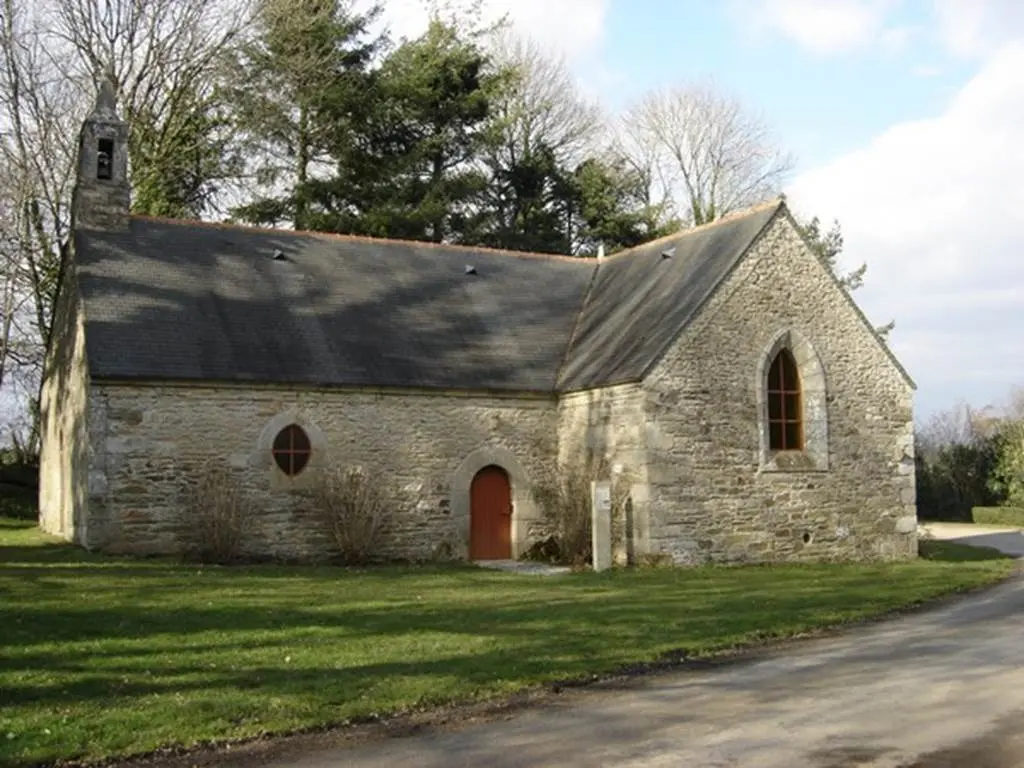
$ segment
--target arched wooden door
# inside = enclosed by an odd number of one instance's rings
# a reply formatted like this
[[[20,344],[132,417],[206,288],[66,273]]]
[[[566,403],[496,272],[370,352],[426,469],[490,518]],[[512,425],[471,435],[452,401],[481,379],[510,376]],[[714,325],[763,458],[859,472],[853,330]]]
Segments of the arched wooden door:
[[[507,473],[499,467],[493,465],[481,469],[474,478],[471,485],[470,530],[470,560],[500,560],[511,559],[511,523],[512,507],[510,482]]]

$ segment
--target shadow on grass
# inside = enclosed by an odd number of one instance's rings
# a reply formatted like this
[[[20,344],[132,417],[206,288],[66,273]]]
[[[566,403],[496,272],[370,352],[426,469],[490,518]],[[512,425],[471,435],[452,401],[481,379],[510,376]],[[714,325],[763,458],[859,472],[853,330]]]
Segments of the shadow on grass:
[[[31,530],[37,528],[37,522],[34,517],[28,518],[20,518],[9,515],[0,515],[0,531]]]
[[[25,734],[60,711],[78,723],[58,742],[37,733],[24,755],[65,756],[89,743],[93,754],[151,747],[163,740],[224,736],[246,721],[278,728],[337,720],[433,702],[492,694],[543,681],[585,676],[668,655],[673,658],[844,622],[983,581],[1000,563],[959,563],[957,546],[930,547],[931,562],[882,565],[626,570],[538,578],[455,565],[355,569],[269,566],[213,567],[97,555],[41,536],[22,524],[0,521],[0,606],[0,700]],[[942,651],[936,646],[884,642],[857,651],[923,660]],[[109,743],[92,741],[106,727]]]
[[[950,541],[936,540],[921,540],[919,544],[919,553],[923,559],[940,562],[970,562],[1013,559],[1011,555],[1006,554],[995,548],[984,546],[969,545]]]

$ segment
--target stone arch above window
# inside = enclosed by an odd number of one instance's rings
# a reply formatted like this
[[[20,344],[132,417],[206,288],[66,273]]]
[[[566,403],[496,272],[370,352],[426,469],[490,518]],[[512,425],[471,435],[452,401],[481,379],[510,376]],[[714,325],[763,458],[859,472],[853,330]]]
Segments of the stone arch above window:
[[[763,352],[758,367],[756,381],[759,441],[759,463],[761,471],[826,471],[829,467],[827,387],[824,367],[810,343],[800,334],[791,330],[784,330],[776,335]]]
[[[309,470],[328,466],[327,441],[322,431],[304,414],[296,409],[288,409],[276,415],[266,423],[262,429],[250,462],[254,467],[268,471],[271,478],[271,486],[275,488],[292,488],[310,481],[314,473]]]

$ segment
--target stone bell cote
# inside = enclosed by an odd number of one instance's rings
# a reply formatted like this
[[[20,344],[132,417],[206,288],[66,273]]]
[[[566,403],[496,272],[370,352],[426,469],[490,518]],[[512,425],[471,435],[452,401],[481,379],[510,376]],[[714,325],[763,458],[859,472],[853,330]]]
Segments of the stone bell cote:
[[[74,225],[81,228],[114,230],[127,228],[129,219],[130,189],[128,177],[128,125],[117,115],[115,89],[112,77],[106,75],[101,82],[95,106],[83,124],[80,135],[78,167],[73,208]]]

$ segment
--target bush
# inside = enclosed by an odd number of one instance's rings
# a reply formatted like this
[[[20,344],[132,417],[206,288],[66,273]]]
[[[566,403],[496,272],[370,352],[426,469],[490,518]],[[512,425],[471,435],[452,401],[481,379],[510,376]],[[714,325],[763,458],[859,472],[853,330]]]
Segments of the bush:
[[[549,536],[545,538],[535,541],[521,557],[522,560],[544,563],[554,564],[562,562],[563,558],[558,540],[553,536]]]
[[[919,449],[916,456],[917,505],[919,517],[925,520],[970,521],[972,507],[996,504],[1002,500],[994,494],[989,482],[998,459],[997,443],[995,439],[980,438],[970,443],[952,443],[928,452]]]
[[[18,461],[12,450],[0,451],[0,516],[22,519],[36,519],[38,515],[37,508],[38,486],[38,465]]]
[[[1024,529],[1024,508],[1018,507],[975,507],[972,511],[973,521],[978,524],[1020,527]]]
[[[185,554],[206,563],[228,563],[238,559],[244,533],[248,525],[248,505],[240,485],[227,468],[210,464],[201,471],[194,485],[190,488],[185,508]]]
[[[28,520],[32,520],[38,518],[37,505],[37,499],[38,491],[34,488],[0,482],[0,517],[7,517]]]
[[[313,493],[313,501],[317,514],[325,525],[337,552],[346,564],[363,564],[374,558],[388,514],[387,494],[379,477],[360,468],[347,468],[324,472]]]
[[[573,566],[592,564],[592,530],[591,485],[593,481],[605,479],[608,474],[607,463],[589,454],[559,467],[557,477],[554,482],[538,485],[534,490],[534,496],[552,528],[555,546],[547,546],[547,553],[557,557],[560,563]]]

